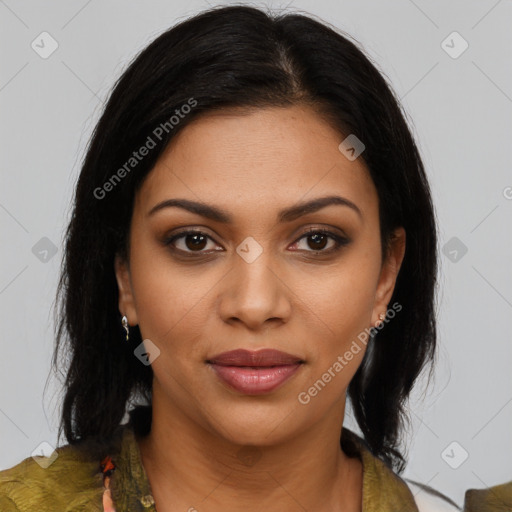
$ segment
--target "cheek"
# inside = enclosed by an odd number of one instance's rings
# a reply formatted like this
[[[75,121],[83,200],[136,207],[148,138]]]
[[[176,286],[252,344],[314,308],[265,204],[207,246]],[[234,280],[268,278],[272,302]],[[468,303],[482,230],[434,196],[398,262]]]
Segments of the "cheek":
[[[342,356],[343,371],[337,366],[337,375],[343,374],[342,378],[336,379],[341,385],[342,380],[346,385],[357,369],[365,353],[368,336],[366,329],[370,327],[380,264],[380,259],[368,254],[354,252],[344,263],[332,271],[319,287],[315,287],[315,293],[304,291],[303,297],[308,306],[309,315],[318,328],[317,341],[311,354],[315,373],[322,373],[332,366]]]
[[[149,338],[158,345],[168,345],[183,336],[183,328],[187,329],[186,338],[195,337],[194,330],[199,334],[199,329],[202,323],[199,319],[204,318],[204,302],[207,298],[208,290],[213,286],[197,275],[197,270],[192,267],[180,267],[171,261],[171,257],[161,248],[155,247],[155,242],[147,242],[135,244],[131,256],[131,273],[139,326],[143,339]]]
[[[313,407],[312,411],[316,410],[320,411],[331,404],[337,403],[345,393],[350,383],[361,363],[367,349],[368,335],[364,328],[369,328],[375,288],[375,277],[372,271],[367,267],[358,272],[354,269],[350,272],[346,269],[330,276],[328,286],[323,287],[323,292],[310,297],[309,309],[313,324],[309,326],[310,334],[314,342],[310,348],[310,368],[297,399],[299,403]]]
[[[346,329],[350,330],[352,326],[366,326],[371,321],[371,317],[378,278],[379,262],[375,262],[373,258],[362,258],[355,256],[333,270],[326,275],[321,286],[317,287],[315,291],[308,293],[311,305],[325,323],[335,332]]]

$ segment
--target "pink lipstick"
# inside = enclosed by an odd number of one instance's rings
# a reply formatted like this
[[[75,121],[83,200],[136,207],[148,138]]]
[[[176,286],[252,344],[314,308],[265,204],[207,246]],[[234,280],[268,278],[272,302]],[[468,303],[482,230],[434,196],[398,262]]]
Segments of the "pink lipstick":
[[[258,395],[268,393],[276,389],[294,375],[304,361],[296,356],[272,349],[264,349],[257,351],[239,349],[222,353],[206,361],[212,367],[218,377],[230,387],[241,393],[251,395]]]

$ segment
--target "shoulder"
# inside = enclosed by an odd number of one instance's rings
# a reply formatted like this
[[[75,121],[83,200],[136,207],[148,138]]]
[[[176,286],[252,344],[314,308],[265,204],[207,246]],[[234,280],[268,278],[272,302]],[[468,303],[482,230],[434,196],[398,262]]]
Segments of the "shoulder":
[[[0,512],[27,512],[31,511],[46,512],[53,512],[57,510],[89,511],[102,510],[102,504],[103,480],[99,460],[88,456],[83,450],[78,450],[75,446],[67,445],[55,449],[50,457],[39,456],[26,458],[14,466],[5,470],[0,471]]]
[[[484,489],[470,489],[465,492],[464,512],[477,512],[481,511],[492,512],[504,512],[512,510],[512,480],[510,482]]]
[[[454,512],[461,511],[461,508],[448,497],[428,486],[407,479],[405,480],[414,497],[415,502],[419,512]]]
[[[378,510],[382,512],[405,510],[419,512],[456,512],[462,510],[453,501],[430,487],[403,478],[382,460],[373,454],[363,439],[348,429],[344,428],[342,434],[342,448],[350,457],[356,453],[360,456],[363,463],[363,510]]]

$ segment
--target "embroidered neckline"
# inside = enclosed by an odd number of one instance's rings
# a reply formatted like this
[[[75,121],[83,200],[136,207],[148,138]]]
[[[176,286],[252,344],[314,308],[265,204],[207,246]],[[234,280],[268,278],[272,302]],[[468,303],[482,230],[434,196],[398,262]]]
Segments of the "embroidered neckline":
[[[385,497],[385,505],[389,506],[406,503],[413,508],[409,510],[418,510],[414,502],[414,498],[410,490],[404,482],[396,475],[379,459],[373,456],[359,440],[355,434],[343,427],[343,444],[346,451],[358,456],[363,464],[363,510],[373,510],[375,496],[373,486],[376,482],[370,481],[369,475],[379,476],[381,481],[396,484],[399,497],[395,495],[393,500],[389,502],[389,497]],[[135,440],[135,434],[130,425],[123,425],[124,429],[122,437],[122,447],[118,460],[115,454],[114,459],[124,467],[125,463],[130,467],[129,471],[142,472],[139,476],[142,480],[140,487],[138,481],[131,472],[130,480],[137,486],[137,500],[143,507],[156,512],[156,505],[143,467]],[[103,478],[103,512],[116,512],[112,492],[115,494],[121,492],[124,497],[122,489],[126,484],[124,472],[120,466],[117,468],[112,455],[107,455],[101,461],[99,465]],[[118,490],[118,483],[120,476],[123,483]],[[111,479],[117,469],[117,478]]]
[[[103,474],[103,483],[104,489],[102,501],[103,503],[103,512],[116,512],[111,495],[110,482],[111,475],[112,475],[116,468],[111,456],[107,456],[100,462],[100,469]]]
[[[100,469],[103,475],[103,485],[104,489],[102,498],[103,510],[105,512],[116,512],[111,492],[111,477],[116,469],[116,465],[110,455],[108,455],[100,462]],[[153,496],[149,494],[138,499],[146,509],[155,505],[154,511],[156,508]]]

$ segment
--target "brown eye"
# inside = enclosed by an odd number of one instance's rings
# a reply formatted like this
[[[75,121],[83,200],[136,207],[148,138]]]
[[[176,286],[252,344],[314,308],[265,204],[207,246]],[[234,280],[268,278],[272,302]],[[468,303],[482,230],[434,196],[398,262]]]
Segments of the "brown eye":
[[[322,233],[315,233],[317,234],[310,235],[307,237],[311,243],[310,247],[314,250],[320,250],[324,249],[328,242],[329,237]]]
[[[165,241],[165,245],[170,245],[177,250],[187,253],[197,253],[208,252],[204,250],[211,238],[205,233],[198,231],[185,231],[171,237]]]
[[[207,237],[201,234],[190,234],[184,236],[184,242],[186,247],[191,250],[200,250],[205,248],[206,242]]]
[[[338,250],[343,246],[348,244],[349,240],[331,232],[320,230],[310,230],[302,236],[296,243],[297,244],[303,240],[306,240],[306,245],[309,249],[305,249],[306,252],[331,253]],[[326,249],[329,243],[329,239],[332,241],[331,245]]]
[[[169,245],[175,251],[191,255],[199,255],[211,253],[213,251],[222,251],[222,248],[216,248],[213,240],[205,232],[188,230],[174,235],[164,241],[165,246]],[[343,246],[350,242],[348,239],[329,231],[310,229],[293,244],[297,245],[305,239],[306,248],[297,248],[302,251],[319,254],[329,254],[338,250]],[[207,248],[209,239],[213,243],[213,247],[209,250],[204,250]]]

